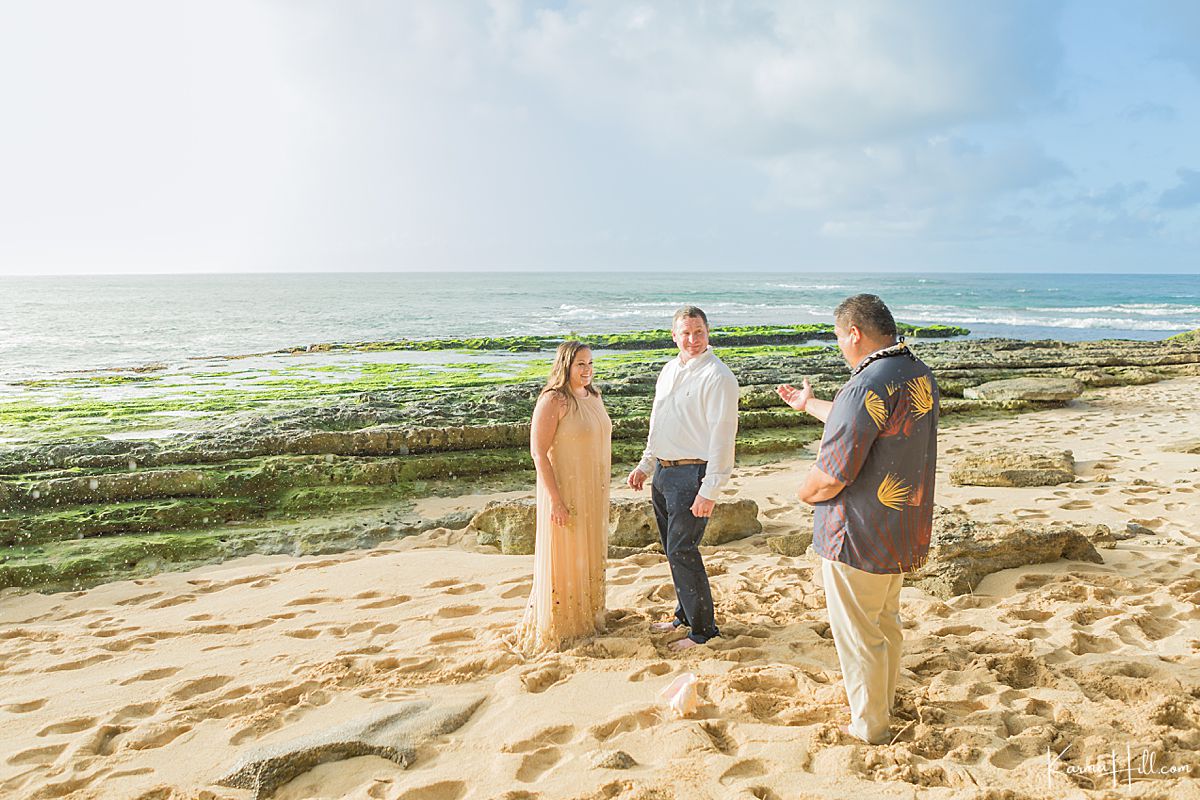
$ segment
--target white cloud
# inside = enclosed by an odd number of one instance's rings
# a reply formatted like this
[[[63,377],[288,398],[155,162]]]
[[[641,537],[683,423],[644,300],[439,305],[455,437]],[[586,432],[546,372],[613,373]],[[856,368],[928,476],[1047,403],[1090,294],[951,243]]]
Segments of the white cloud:
[[[995,218],[1002,213],[1005,197],[1041,187],[1070,173],[1064,165],[1028,141],[1017,140],[986,149],[958,137],[935,137],[927,139],[858,147],[831,148],[770,159],[762,165],[773,180],[773,195],[778,203],[822,214],[826,221],[821,230],[826,235],[861,235],[872,232],[882,235],[910,235],[934,228],[945,229],[949,220],[963,228],[962,234],[985,235],[996,228]]]
[[[693,149],[698,145],[737,155],[763,156],[933,132],[949,126],[1014,117],[1053,101],[1059,55],[1055,5],[1042,2],[991,3],[929,2],[900,4],[852,0],[838,3],[764,3],[672,4],[670,13],[656,13],[635,2],[568,4],[563,11],[542,10],[523,28],[505,27],[520,70],[554,87],[563,102],[584,118],[623,118],[663,146]]]

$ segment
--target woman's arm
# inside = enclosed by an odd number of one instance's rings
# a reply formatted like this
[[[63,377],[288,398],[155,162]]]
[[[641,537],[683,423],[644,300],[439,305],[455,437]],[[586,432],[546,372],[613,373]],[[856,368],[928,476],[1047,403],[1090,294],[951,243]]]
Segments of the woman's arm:
[[[569,512],[562,500],[553,466],[548,455],[559,423],[566,411],[565,401],[555,393],[545,393],[539,398],[534,410],[531,427],[530,450],[537,474],[551,502],[551,519],[556,525],[565,526],[569,519]]]

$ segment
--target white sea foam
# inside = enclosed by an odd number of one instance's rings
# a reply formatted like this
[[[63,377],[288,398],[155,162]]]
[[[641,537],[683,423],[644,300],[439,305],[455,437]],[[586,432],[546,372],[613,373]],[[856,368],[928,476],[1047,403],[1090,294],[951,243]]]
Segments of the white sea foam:
[[[1175,331],[1200,327],[1200,319],[1183,320],[1137,319],[1106,317],[1048,317],[1017,314],[985,314],[946,311],[933,314],[926,312],[915,312],[898,315],[908,322],[953,323],[963,325],[982,324],[1032,328],[1099,329],[1139,331]]]
[[[839,284],[801,284],[779,283],[769,283],[766,287],[797,290],[814,291],[848,290],[853,287]]]
[[[1031,311],[1044,311],[1060,313],[1087,313],[1091,314],[1102,313],[1133,314],[1149,316],[1180,315],[1200,315],[1200,306],[1192,305],[1162,304],[1120,304],[1116,305],[1075,307],[1049,307],[1033,309],[1025,309]]]

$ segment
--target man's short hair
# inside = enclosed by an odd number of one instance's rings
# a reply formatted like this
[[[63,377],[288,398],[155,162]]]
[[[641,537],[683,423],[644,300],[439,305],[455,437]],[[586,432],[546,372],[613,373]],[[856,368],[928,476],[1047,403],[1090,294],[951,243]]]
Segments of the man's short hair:
[[[892,314],[881,298],[872,294],[857,294],[842,301],[834,311],[835,322],[841,323],[844,328],[855,326],[868,335],[884,337],[897,337],[897,327]]]
[[[681,308],[676,311],[673,317],[672,330],[682,318],[697,318],[703,321],[706,330],[709,326],[708,320],[704,311],[696,306],[689,305]]]

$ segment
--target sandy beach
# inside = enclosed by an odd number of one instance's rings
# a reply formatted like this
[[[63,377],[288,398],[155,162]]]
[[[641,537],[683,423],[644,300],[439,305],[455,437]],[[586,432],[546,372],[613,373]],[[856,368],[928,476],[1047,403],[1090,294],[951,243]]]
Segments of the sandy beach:
[[[1181,378],[1146,386],[1092,390],[1066,407],[943,427],[937,504],[973,518],[1141,526],[1150,531],[1101,550],[1103,565],[1062,560],[993,573],[968,594],[944,601],[915,588],[904,589],[905,653],[891,745],[872,748],[838,735],[848,714],[813,557],[782,557],[766,547],[766,537],[809,530],[811,516],[791,500],[808,460],[741,468],[727,493],[758,502],[764,533],[705,552],[724,638],[677,656],[646,625],[668,613],[674,594],[664,557],[648,553],[608,562],[609,632],[563,653],[528,660],[503,647],[529,593],[532,557],[499,555],[464,532],[439,529],[367,550],[322,557],[257,556],[70,593],[0,595],[0,796],[7,798],[251,799],[255,791],[217,784],[247,755],[424,699],[439,707],[480,702],[461,728],[421,740],[407,768],[374,754],[323,763],[277,788],[275,798],[487,799],[492,798],[901,798],[1200,797],[1200,456],[1166,450],[1200,430],[1200,378]],[[1073,450],[1078,480],[1049,488],[954,487],[946,476],[959,455],[1001,443]],[[698,674],[702,704],[694,718],[675,719],[658,699],[659,691],[683,671]],[[483,507],[492,495],[423,500],[425,517]]]

